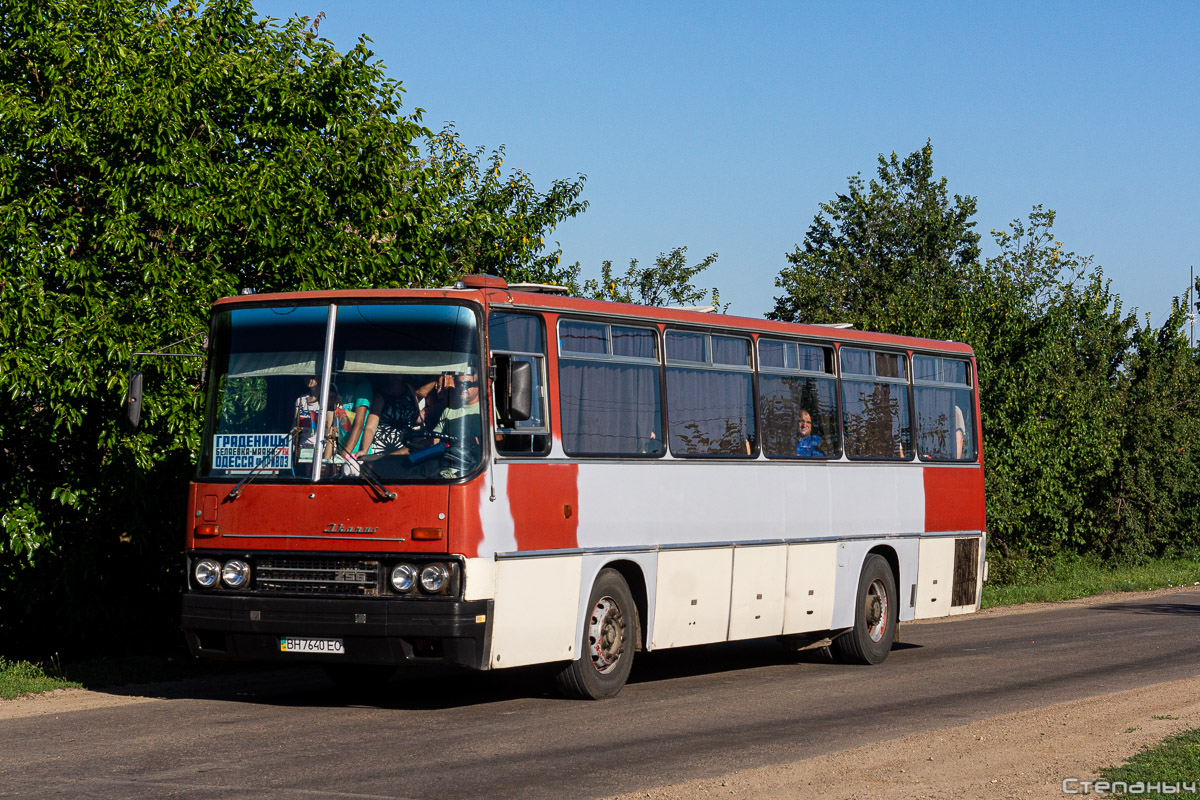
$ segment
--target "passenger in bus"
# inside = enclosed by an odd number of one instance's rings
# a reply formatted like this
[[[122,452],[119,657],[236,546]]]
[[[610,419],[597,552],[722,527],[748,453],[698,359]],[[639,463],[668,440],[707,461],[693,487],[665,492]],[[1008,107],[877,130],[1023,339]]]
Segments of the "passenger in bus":
[[[308,462],[306,470],[310,470],[313,453],[316,443],[316,437],[320,412],[319,388],[320,378],[316,375],[305,377],[305,391],[295,400],[292,430],[294,432],[297,463]]]
[[[350,391],[343,395],[336,384],[330,386],[330,416],[324,458],[330,459],[337,455],[343,459],[343,475],[358,475],[357,458],[366,451],[360,451],[364,432],[374,393],[370,382],[363,377],[349,382]]]
[[[429,432],[445,407],[445,376],[430,374],[415,375],[407,379],[402,374],[390,373],[384,376],[373,399],[365,427],[360,451],[372,455],[409,455],[410,447],[417,446],[429,439]]]
[[[954,402],[951,406],[943,406],[938,412],[919,419],[918,424],[921,437],[919,455],[926,459],[957,460],[969,460],[974,457],[970,446],[965,416],[960,405]],[[952,428],[948,421],[950,407],[954,408]]]
[[[445,411],[449,401],[449,387],[451,379],[450,373],[443,373],[436,375],[424,374],[413,376],[411,384],[418,408],[418,417],[417,428],[427,434],[435,425]]]
[[[796,455],[804,457],[824,457],[824,453],[818,449],[821,442],[822,437],[814,433],[812,416],[808,410],[800,409],[797,425],[797,432]]]
[[[960,406],[956,404],[954,407],[955,427],[954,431],[955,453],[955,459],[960,460],[964,458],[964,453],[966,441],[966,426],[963,412]]]
[[[326,428],[324,440],[324,454],[323,458],[327,460],[332,458],[335,446],[343,439],[348,437],[352,424],[351,418],[344,407],[337,384],[331,383],[328,394],[329,410],[326,416]]]

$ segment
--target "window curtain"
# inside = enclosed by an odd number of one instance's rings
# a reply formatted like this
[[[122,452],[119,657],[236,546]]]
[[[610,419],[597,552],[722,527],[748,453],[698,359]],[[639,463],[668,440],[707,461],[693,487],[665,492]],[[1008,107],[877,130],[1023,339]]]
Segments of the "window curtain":
[[[662,434],[659,374],[657,366],[582,361],[562,359],[560,363],[560,382],[559,387],[564,449],[570,455],[654,455],[661,451]]]
[[[843,380],[843,406],[846,454],[852,458],[898,459],[911,457],[911,428],[907,388],[906,384]]]
[[[704,370],[670,367],[667,371],[667,389],[671,452],[677,455],[748,455],[746,442],[754,443],[755,435],[752,382],[750,373]]]
[[[974,410],[970,390],[919,386],[915,392],[918,446],[920,455],[925,458],[955,460],[975,460],[976,454],[974,435]],[[963,440],[962,453],[958,453],[956,433],[962,430]]]

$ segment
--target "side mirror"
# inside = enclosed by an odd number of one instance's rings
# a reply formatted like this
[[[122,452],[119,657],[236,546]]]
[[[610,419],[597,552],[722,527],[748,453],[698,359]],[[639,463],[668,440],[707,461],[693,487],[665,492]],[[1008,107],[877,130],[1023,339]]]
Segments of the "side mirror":
[[[494,356],[495,368],[495,390],[494,394],[498,419],[504,423],[513,423],[530,419],[532,411],[533,392],[532,367],[531,362],[516,360],[508,354],[498,354]]]
[[[126,424],[131,430],[135,430],[139,427],[143,393],[143,372],[130,370],[127,391],[123,404]]]

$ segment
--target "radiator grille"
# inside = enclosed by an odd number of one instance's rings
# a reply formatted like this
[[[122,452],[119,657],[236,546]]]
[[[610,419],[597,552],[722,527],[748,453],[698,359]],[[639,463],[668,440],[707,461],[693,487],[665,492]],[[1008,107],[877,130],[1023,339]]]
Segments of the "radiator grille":
[[[289,556],[260,558],[257,563],[255,586],[260,592],[367,596],[380,594],[381,580],[379,560],[355,558]]]

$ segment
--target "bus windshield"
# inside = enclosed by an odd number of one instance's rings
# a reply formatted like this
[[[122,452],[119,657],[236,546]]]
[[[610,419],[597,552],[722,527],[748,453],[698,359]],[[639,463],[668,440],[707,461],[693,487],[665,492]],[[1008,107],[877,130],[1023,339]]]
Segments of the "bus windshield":
[[[452,481],[476,469],[482,458],[482,426],[477,315],[466,306],[410,303],[257,307],[220,310],[214,319],[207,423],[199,469],[201,477],[241,479],[253,475],[257,481],[342,481],[366,478],[407,481]]]

